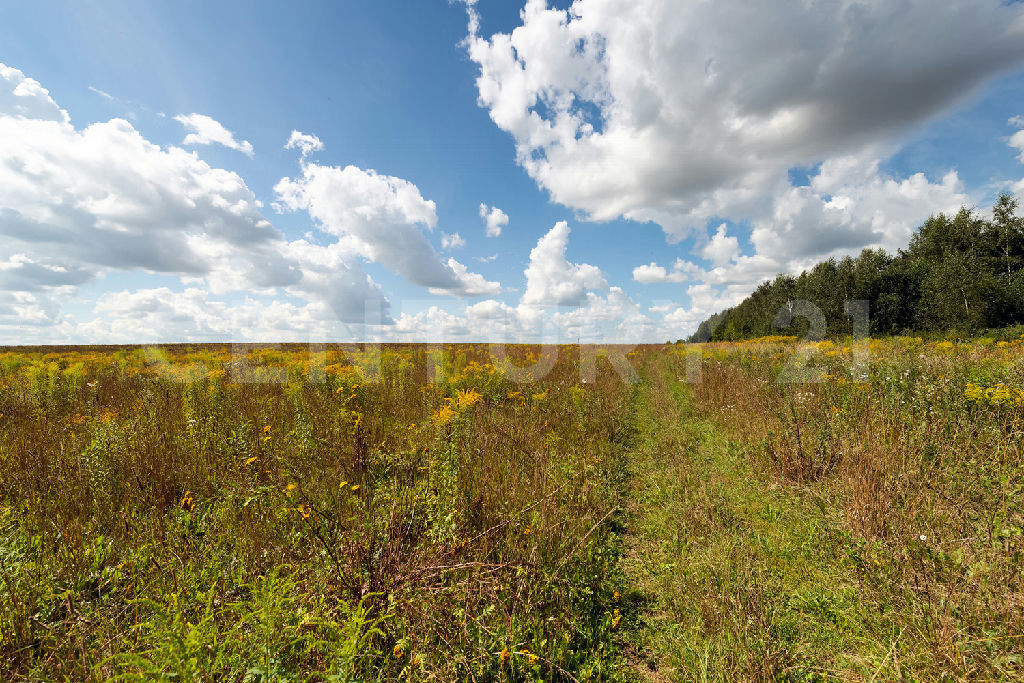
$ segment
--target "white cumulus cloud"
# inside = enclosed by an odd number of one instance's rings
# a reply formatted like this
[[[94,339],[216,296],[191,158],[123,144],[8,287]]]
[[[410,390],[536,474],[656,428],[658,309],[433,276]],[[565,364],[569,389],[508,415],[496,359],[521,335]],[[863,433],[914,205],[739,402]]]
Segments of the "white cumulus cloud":
[[[483,278],[443,262],[426,238],[425,232],[433,229],[438,221],[435,202],[424,199],[416,185],[406,180],[351,166],[342,167],[303,163],[301,178],[283,178],[275,187],[279,210],[305,210],[323,231],[340,238],[350,238],[351,245],[361,256],[393,271],[411,283],[429,288],[431,292],[459,296],[478,296],[481,290],[492,291],[497,283],[481,284]]]
[[[0,114],[18,118],[66,123],[69,119],[68,114],[57,105],[48,92],[39,82],[26,76],[20,70],[0,63]]]
[[[0,330],[19,336],[27,321],[50,325],[52,334],[70,335],[62,306],[83,286],[106,274],[121,271],[140,271],[177,277],[191,288],[203,287],[214,295],[237,291],[267,294],[280,291],[308,302],[333,321],[364,320],[364,302],[370,301],[387,311],[381,288],[362,271],[358,252],[341,239],[327,246],[288,241],[259,211],[259,203],[240,175],[208,165],[193,152],[152,144],[126,120],[114,119],[77,129],[38,83],[9,67],[0,65],[0,234]]]
[[[718,266],[724,266],[739,256],[740,251],[738,239],[733,236],[728,236],[728,230],[727,226],[723,224],[718,227],[715,234],[700,252],[703,257]]]
[[[320,151],[324,149],[323,143],[317,136],[303,133],[293,129],[284,149],[298,149],[303,158],[316,151]]]
[[[560,221],[545,235],[540,238],[535,248],[531,250],[529,264],[525,271],[526,288],[520,304],[528,306],[558,306],[579,305],[583,303],[589,290],[604,289],[608,286],[604,276],[598,267],[588,264],[578,264],[569,262],[566,255],[570,231],[567,221]]]
[[[879,170],[880,160],[869,153],[838,157],[825,162],[808,186],[791,187],[775,197],[770,214],[754,221],[750,239],[756,253],[778,263],[780,271],[795,271],[829,257],[855,254],[865,247],[882,247],[892,251],[906,246],[914,229],[932,214],[940,212],[953,213],[961,207],[972,203],[955,171],[949,171],[937,182],[930,181],[922,172],[903,178],[887,175]]]
[[[466,266],[452,258],[446,263],[456,277],[459,286],[452,288],[429,288],[431,293],[442,295],[448,295],[455,294],[468,297],[489,296],[500,294],[503,290],[498,282],[487,281],[481,274],[469,272]]]
[[[994,77],[1024,62],[1024,5],[997,0],[951,0],[939,6],[928,0],[827,0],[820,2],[769,3],[728,0],[683,3],[673,0],[575,0],[567,10],[550,8],[545,0],[527,0],[519,26],[509,33],[480,36],[476,4],[467,2],[471,30],[465,44],[480,73],[476,82],[480,101],[496,125],[513,136],[519,164],[556,201],[599,221],[620,217],[656,222],[677,237],[717,215],[744,220],[760,216],[791,167],[820,162],[872,144],[885,142],[942,113]]]
[[[483,219],[485,226],[485,232],[487,237],[497,237],[501,235],[503,227],[507,226],[509,222],[509,218],[505,212],[497,207],[489,207],[485,204],[480,204],[479,209],[479,215]]]
[[[460,249],[466,245],[466,240],[457,233],[449,234],[442,231],[441,234],[441,245],[443,250],[449,250]]]

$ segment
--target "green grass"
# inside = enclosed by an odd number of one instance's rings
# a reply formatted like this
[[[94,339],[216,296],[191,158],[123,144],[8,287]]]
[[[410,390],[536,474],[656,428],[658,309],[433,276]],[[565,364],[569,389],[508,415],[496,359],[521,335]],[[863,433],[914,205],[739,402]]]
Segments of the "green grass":
[[[624,572],[629,583],[627,629],[637,675],[653,680],[833,680],[855,678],[884,680],[894,673],[885,623],[861,600],[855,564],[846,551],[850,542],[830,504],[808,491],[785,487],[753,467],[745,446],[729,438],[720,428],[694,414],[688,388],[674,379],[665,364],[658,358],[635,406],[640,436],[632,453],[632,505]]]

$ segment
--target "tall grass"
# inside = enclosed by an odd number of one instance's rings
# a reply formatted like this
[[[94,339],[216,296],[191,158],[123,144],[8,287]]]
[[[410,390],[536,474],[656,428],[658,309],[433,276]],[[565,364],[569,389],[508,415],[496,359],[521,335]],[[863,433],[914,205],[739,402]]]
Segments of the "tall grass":
[[[906,338],[800,346],[787,337],[704,346],[701,382],[691,383],[693,347],[646,347],[630,354],[646,382],[629,386],[608,366],[587,383],[588,363],[577,347],[513,347],[504,360],[484,346],[74,348],[0,351],[0,679],[11,680],[183,679],[188,680],[615,680],[669,673],[679,679],[1014,679],[1024,672],[1024,339],[1006,338],[960,342]],[[556,361],[538,382],[525,382],[517,367]]]
[[[835,513],[846,533],[844,547],[857,573],[862,604],[870,606],[897,635],[889,657],[916,677],[1009,678],[1024,674],[1024,448],[1024,339],[959,342],[901,338],[870,342],[870,364],[857,368],[852,347],[825,341],[811,349],[810,363],[820,371],[819,382],[788,383],[776,381],[795,356],[795,344],[781,339],[706,346],[703,382],[694,386],[695,401],[705,416],[727,426],[730,434],[750,445],[755,466]]]
[[[224,347],[22,350],[0,353],[0,676],[6,680],[144,678],[263,680],[302,678],[342,680],[583,678],[609,671],[615,660],[609,607],[615,588],[610,577],[618,552],[614,526],[621,493],[622,384],[609,372],[580,385],[577,351],[563,347],[554,370],[539,382],[526,385],[509,380],[510,368],[492,363],[486,347],[394,348],[246,349],[241,355]],[[507,361],[521,365],[535,361],[543,350],[517,346]]]

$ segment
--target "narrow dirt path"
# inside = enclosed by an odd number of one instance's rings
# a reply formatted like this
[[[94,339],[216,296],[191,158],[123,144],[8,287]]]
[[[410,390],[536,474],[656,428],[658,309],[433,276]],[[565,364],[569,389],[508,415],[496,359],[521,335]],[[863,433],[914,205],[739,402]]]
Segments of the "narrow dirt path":
[[[628,588],[623,593],[628,658],[632,674],[642,681],[871,679],[871,667],[853,653],[872,653],[889,645],[866,639],[854,570],[845,559],[846,538],[837,523],[826,516],[827,507],[808,494],[777,484],[751,467],[746,449],[694,414],[688,387],[679,381],[665,359],[659,359],[649,368],[635,398],[637,434],[633,442],[625,547],[621,565]]]

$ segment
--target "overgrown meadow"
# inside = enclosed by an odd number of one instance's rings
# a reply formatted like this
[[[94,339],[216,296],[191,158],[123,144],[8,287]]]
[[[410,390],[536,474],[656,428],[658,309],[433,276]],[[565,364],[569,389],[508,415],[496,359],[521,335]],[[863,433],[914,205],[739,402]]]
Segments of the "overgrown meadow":
[[[620,416],[626,386],[605,372],[593,384],[581,384],[574,351],[560,348],[562,358],[539,383],[519,383],[507,378],[509,363],[547,363],[536,348],[516,347],[502,365],[492,363],[486,347],[387,347],[382,350],[255,350],[241,355],[213,347],[3,353],[0,447],[1,667],[5,678],[109,678],[374,680],[424,676],[443,679],[601,675],[612,659],[615,547],[612,523],[621,479]]]
[[[12,680],[174,679],[179,680],[778,680],[1012,679],[1024,673],[1024,453],[1024,337],[928,342],[912,338],[803,344],[781,336],[750,342],[613,349],[517,346],[495,356],[487,345],[239,348],[223,347],[9,349],[0,357],[0,677]],[[628,383],[604,356],[628,360],[641,381]]]
[[[672,619],[691,628],[687,637],[703,646],[716,669],[745,679],[886,680],[1017,680],[1024,673],[1024,338],[1019,329],[991,338],[962,341],[910,338],[797,345],[793,338],[768,338],[742,343],[709,345],[703,349],[703,381],[690,385],[692,415],[724,440],[697,479],[721,477],[726,510],[709,521],[732,546],[733,556],[715,541],[683,550],[665,592],[684,593],[688,601]],[[693,565],[712,571],[694,582]]]

